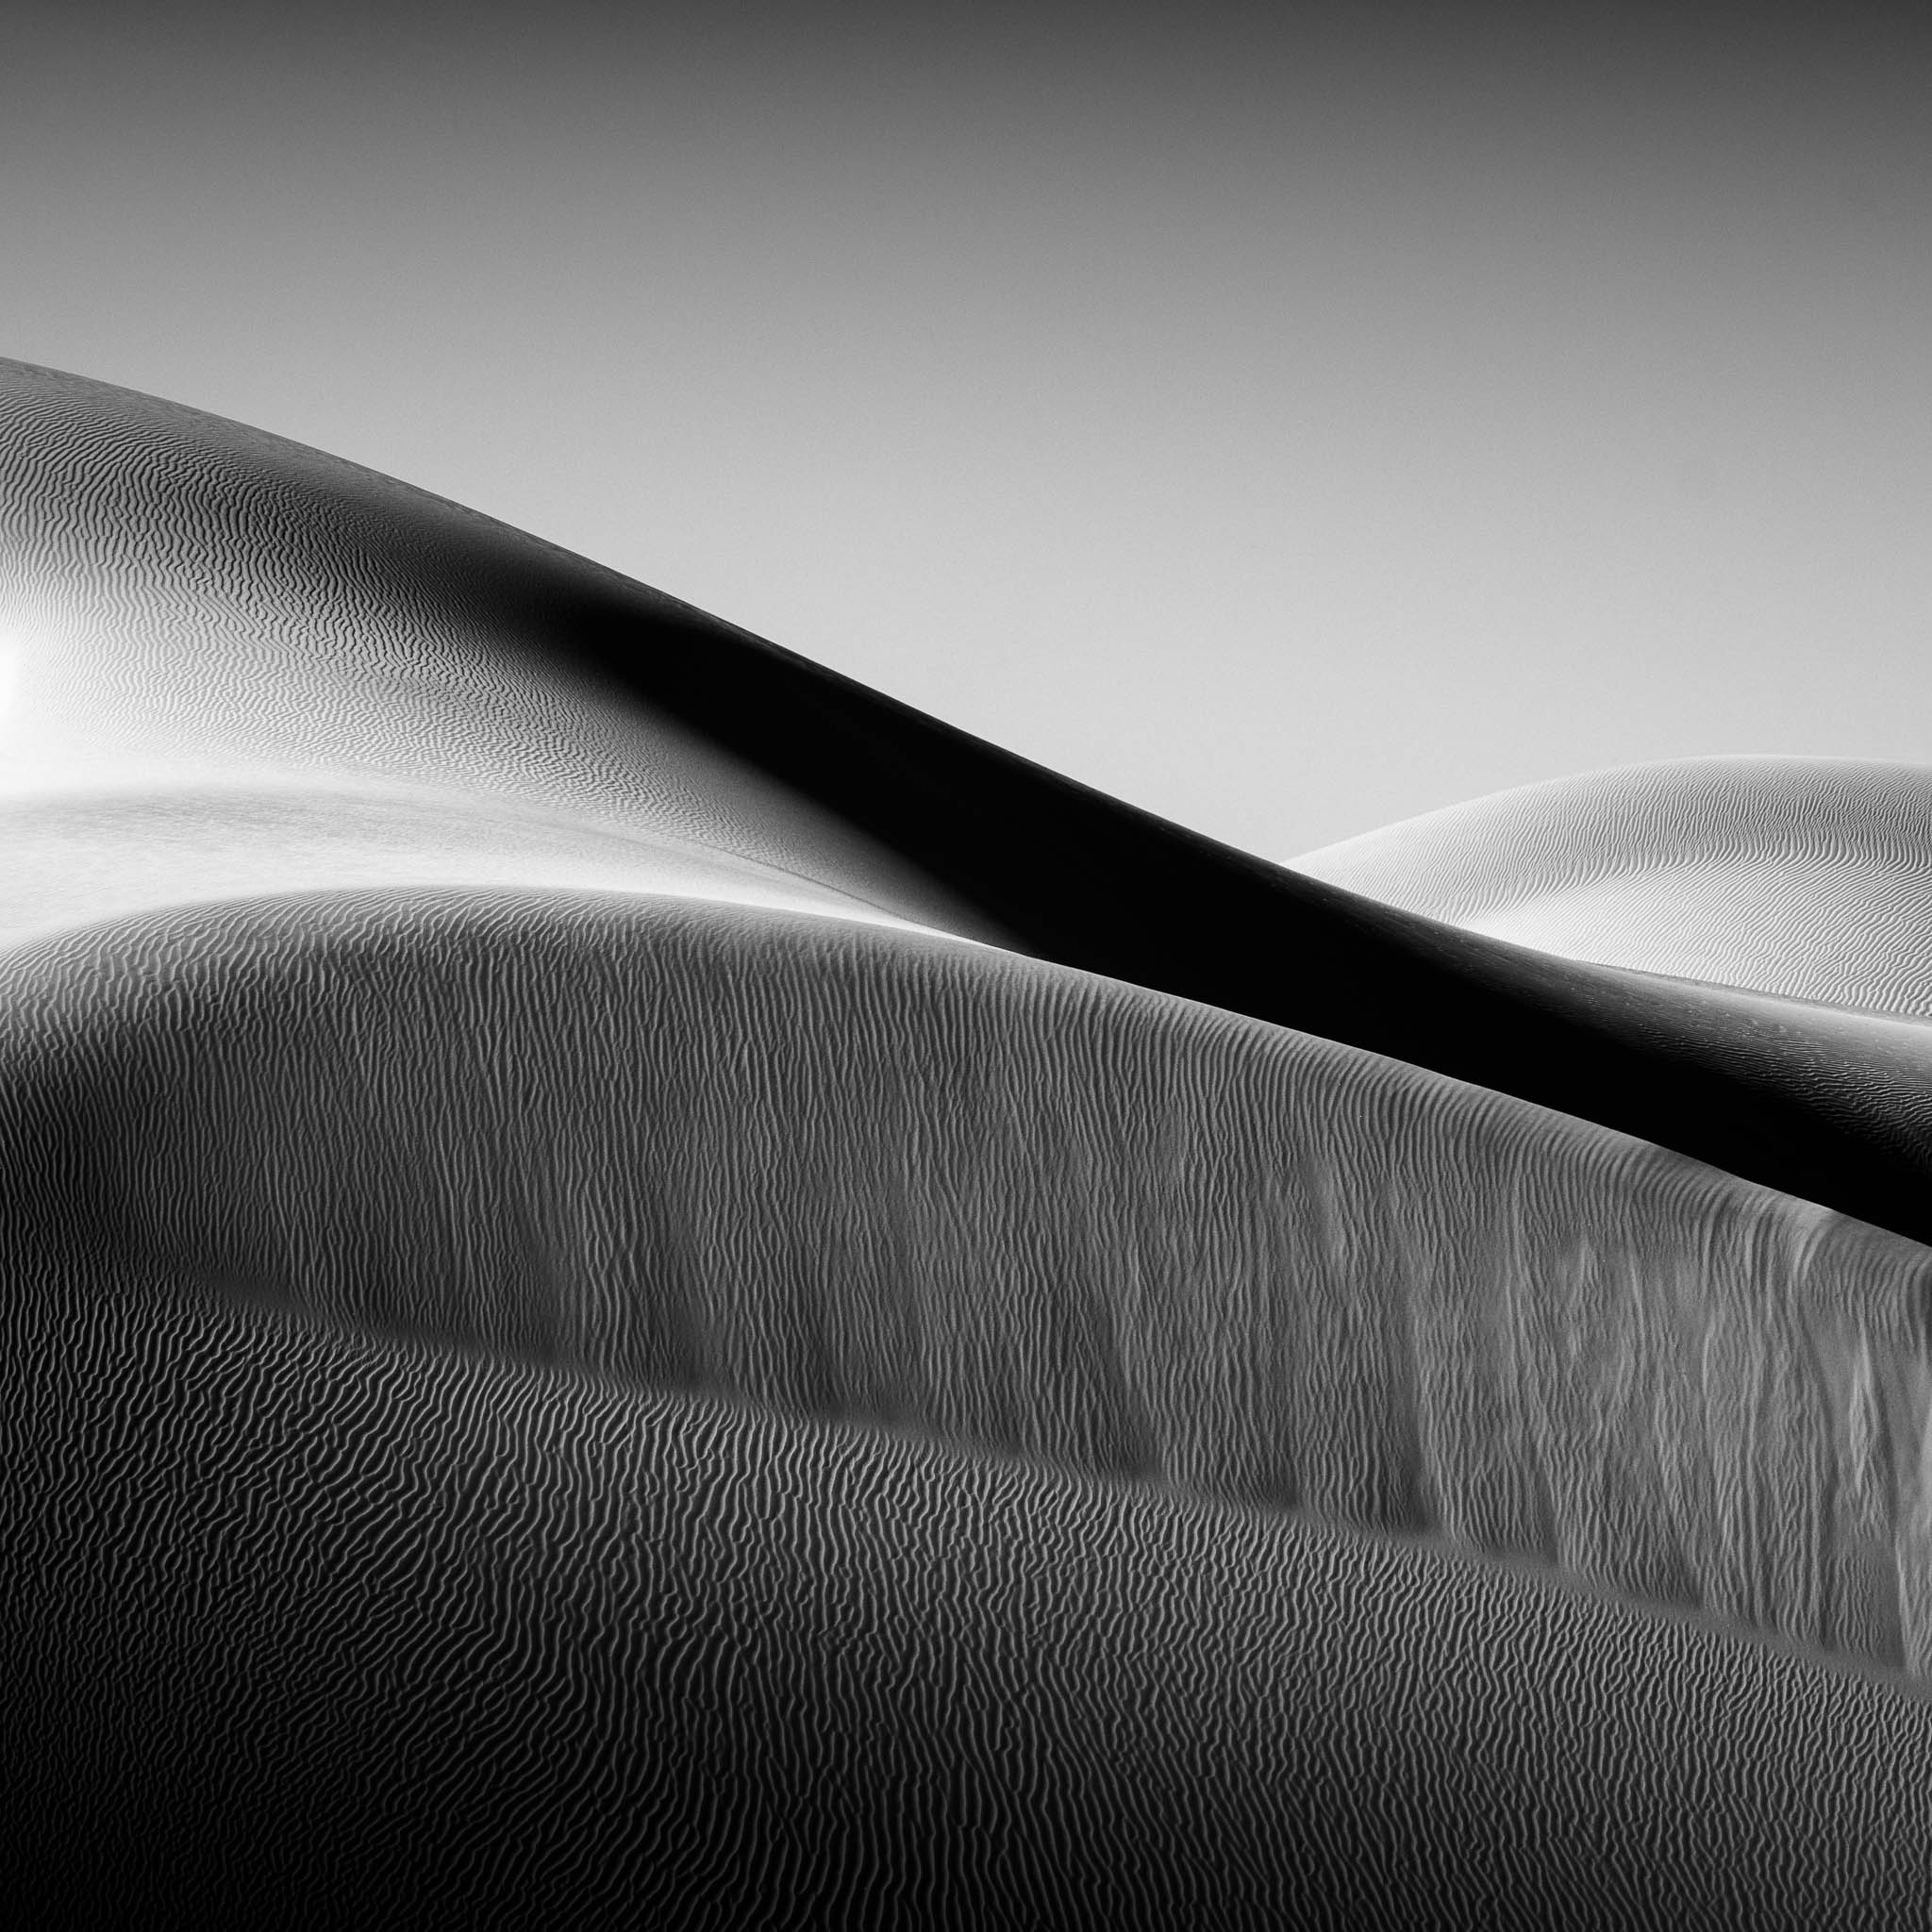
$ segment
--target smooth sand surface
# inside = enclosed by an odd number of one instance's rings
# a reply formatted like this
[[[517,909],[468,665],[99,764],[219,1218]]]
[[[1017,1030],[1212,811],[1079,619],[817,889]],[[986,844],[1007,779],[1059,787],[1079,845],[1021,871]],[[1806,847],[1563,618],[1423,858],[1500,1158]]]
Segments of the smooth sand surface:
[[[1424,815],[1304,856],[1294,868],[1334,885],[1474,931],[1570,957],[1835,1004],[1924,1017],[1932,1008],[1932,767],[1827,758],[1727,757],[1643,765],[1525,787]]]
[[[212,780],[135,790],[62,791],[0,799],[0,947],[132,912],[291,891],[412,885],[456,885],[603,889],[767,907],[892,925],[907,922],[846,891],[703,841],[538,811],[472,793],[368,782],[224,784]]]

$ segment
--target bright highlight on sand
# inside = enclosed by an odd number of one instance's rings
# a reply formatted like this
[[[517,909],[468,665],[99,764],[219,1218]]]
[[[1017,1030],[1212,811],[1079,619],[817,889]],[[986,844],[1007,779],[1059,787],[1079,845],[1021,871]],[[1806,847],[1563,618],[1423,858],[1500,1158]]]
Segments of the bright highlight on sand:
[[[0,729],[4,729],[13,709],[25,647],[14,622],[0,614]]]

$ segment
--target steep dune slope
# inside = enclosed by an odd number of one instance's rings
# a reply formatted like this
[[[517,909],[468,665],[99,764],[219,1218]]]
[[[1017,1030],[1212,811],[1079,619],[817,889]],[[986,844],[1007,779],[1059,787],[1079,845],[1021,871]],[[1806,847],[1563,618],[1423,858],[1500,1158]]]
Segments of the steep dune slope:
[[[1685,760],[1599,773],[1516,790],[1435,812],[1304,856],[1294,867],[1313,877],[1470,930],[1574,958],[1835,1004],[1928,1017],[1932,1003],[1932,768],[1841,759],[1732,757]]]
[[[135,1915],[258,1910],[283,1923],[1112,1924],[1914,1924],[1931,1901],[1932,1702],[1882,1666],[1932,1664],[1925,1458],[1932,1255],[1597,1128],[1342,1047],[1008,955],[856,923],[621,895],[388,892],[309,896],[155,915],[15,950],[0,975],[0,1165],[6,1169],[0,1754],[41,1795],[13,1870]],[[1552,1576],[1703,1610],[1682,1622],[1450,1557],[1443,1542],[1542,1558]],[[1869,1661],[1862,1680],[1731,1634],[1742,1625]],[[1285,1517],[1287,1505],[1342,1524],[1435,1533],[1438,1548],[1387,1544]],[[784,1418],[870,1420],[846,1435]]]
[[[110,786],[163,790],[180,825],[178,790],[314,788],[408,791],[438,827],[479,810],[451,870],[440,869],[446,831],[423,831],[427,857],[398,870],[392,839],[323,841],[283,887],[436,880],[533,884],[525,829],[500,860],[484,821],[559,816],[598,849],[574,861],[571,883],[685,891],[926,924],[1342,1041],[1604,1124],[1916,1238],[1932,1237],[1932,1077],[1918,1036],[1884,1029],[1842,1052],[1842,1024],[1708,993],[1690,1001],[1645,975],[1577,964],[1461,931],[1253,859],[1074,785],[669,599],[446,503],[260,433],[70,376],[0,364],[0,517],[8,537],[0,618],[15,652],[7,769],[25,804]],[[103,858],[97,912],[127,910],[208,892],[245,802],[170,848],[174,876]],[[61,887],[49,897],[15,897],[13,930],[47,930],[83,916],[88,894]],[[258,845],[235,889],[259,891],[274,864]],[[30,835],[25,877],[51,867]],[[126,802],[96,800],[106,821]]]
[[[957,1442],[1382,1529],[1432,1532],[1856,1657],[1932,1674],[1932,1496],[1925,1490],[1932,1263],[1919,1247],[1601,1129],[1343,1047],[996,951],[836,921],[624,896],[349,894],[208,908],[89,930],[11,955],[0,978],[0,1163],[14,1179],[17,1235],[56,1274],[85,1282],[114,1267],[291,1307],[329,1320],[552,1362],[643,1387],[708,1390],[786,1411],[908,1424]]]

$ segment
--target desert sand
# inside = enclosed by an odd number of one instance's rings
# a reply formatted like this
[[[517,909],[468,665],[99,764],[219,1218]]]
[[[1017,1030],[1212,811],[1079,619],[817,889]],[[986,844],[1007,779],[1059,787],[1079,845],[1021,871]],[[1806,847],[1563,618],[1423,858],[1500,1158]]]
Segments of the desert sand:
[[[128,1915],[484,1924],[1921,1924],[1932,1907],[1932,1037],[1906,998],[1845,1000],[1840,964],[1734,976],[1584,958],[1473,922],[1596,876],[1556,834],[1471,832],[1459,873],[1403,832],[1333,880],[1270,866],[1086,791],[671,600],[439,500],[253,430],[72,377],[0,364],[8,709],[0,718],[0,1252],[7,1267],[4,1751],[34,1805],[25,1881]],[[1834,901],[1887,986],[1911,982],[1905,887]],[[1777,851],[1724,833],[1698,862],[1752,883]],[[1605,878],[1672,874],[1608,838]]]
[[[1523,788],[1408,820],[1297,858],[1296,871],[1397,907],[1561,956],[1912,1017],[1932,1017],[1932,958],[1922,938],[1932,917],[1932,769],[1827,758],[1711,757],[1615,770]]]

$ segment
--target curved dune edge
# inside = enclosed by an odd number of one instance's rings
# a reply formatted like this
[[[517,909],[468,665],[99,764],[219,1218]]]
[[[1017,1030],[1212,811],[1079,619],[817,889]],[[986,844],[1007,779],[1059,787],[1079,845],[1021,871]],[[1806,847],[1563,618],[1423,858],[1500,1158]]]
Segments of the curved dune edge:
[[[572,821],[589,840],[626,839],[643,890],[688,889],[691,848],[708,848],[724,874],[802,881],[801,900],[951,931],[1348,1043],[1609,1126],[1915,1239],[1932,1240],[1932,1034],[1858,1031],[1805,1007],[1766,1012],[1763,994],[1695,992],[1465,932],[1237,853],[1029,764],[640,585],[427,494],[238,424],[51,371],[0,364],[0,656],[8,667],[0,768],[15,794],[32,799],[109,784],[163,792],[207,785],[404,786],[491,799],[496,813]],[[487,864],[436,834],[414,858],[412,877],[447,860],[451,881],[527,884],[532,858],[515,838]],[[296,884],[376,885],[398,875],[382,849],[308,851]],[[230,847],[213,823],[177,863],[179,896],[202,893]],[[60,841],[18,826],[7,868],[18,879],[61,873]],[[12,911],[16,932],[86,919],[58,876],[40,902]],[[95,914],[128,908],[111,862]],[[568,876],[589,884],[604,858],[577,854]]]
[[[514,579],[517,556],[549,556],[547,546],[320,452],[139,393],[0,359],[0,833],[9,861],[0,921],[20,931],[72,916],[76,892],[57,877],[72,855],[58,827],[92,808],[112,837],[132,808],[149,808],[154,858],[186,897],[220,873],[245,816],[272,816],[275,800],[333,801],[355,822],[385,810],[391,821],[373,841],[294,828],[295,883],[319,887],[381,883],[411,806],[423,860],[454,861],[458,883],[497,856],[509,884],[541,829],[564,873],[600,866],[642,890],[693,891],[993,936],[965,907],[879,842],[659,709],[641,706],[549,644]],[[127,909],[123,883],[108,864],[92,917]]]
[[[1060,1466],[1546,1560],[1583,1581],[1922,1676],[1932,1670],[1932,1497],[1925,1487],[1932,1255],[1909,1242],[1596,1127],[1350,1049],[1099,978],[914,933],[665,899],[457,892],[323,895],[175,911],[70,935],[0,958],[0,1142],[17,1263],[80,1285],[118,1271],[662,1388],[712,1391],[791,1413],[873,1420]]]
[[[191,905],[302,891],[446,887],[610,891],[720,901],[895,925],[916,923],[810,877],[664,832],[641,833],[508,807],[489,795],[370,785],[204,784],[72,791],[0,801],[0,949],[111,918]],[[949,936],[974,943],[970,931]]]
[[[1423,815],[1297,858],[1297,872],[1476,933],[1586,960],[1843,1006],[1932,1017],[1932,958],[1923,938],[1932,924],[1932,767],[1822,758],[1712,757],[1624,768],[1527,786]]]
[[[44,1878],[114,1920],[356,1924],[1074,1924],[1917,1925],[1932,1903],[1932,1703],[1705,1630],[1396,1547],[899,1441],[307,1326],[186,1295],[29,1275],[0,1311],[2,1759],[31,1764],[43,1826],[1,1856],[26,1889]]]

